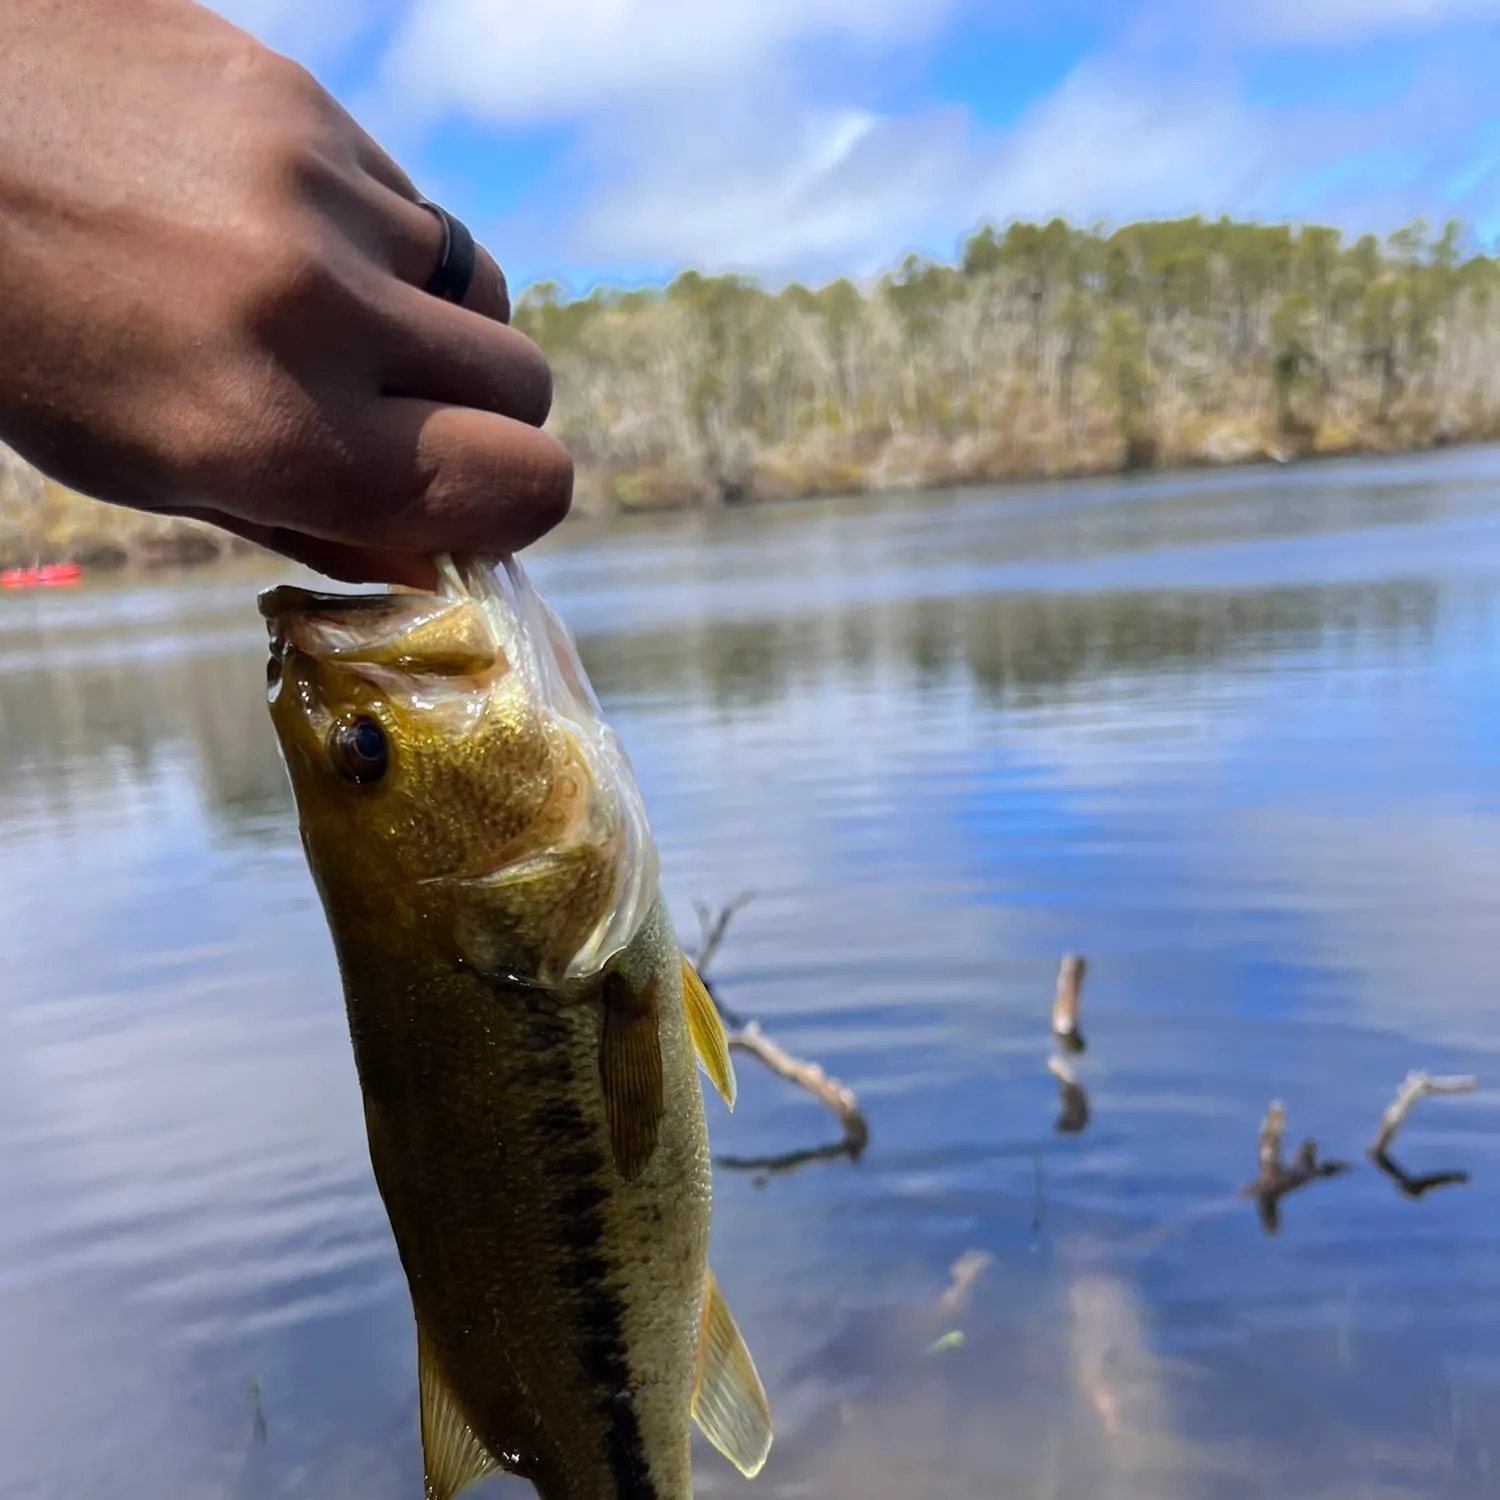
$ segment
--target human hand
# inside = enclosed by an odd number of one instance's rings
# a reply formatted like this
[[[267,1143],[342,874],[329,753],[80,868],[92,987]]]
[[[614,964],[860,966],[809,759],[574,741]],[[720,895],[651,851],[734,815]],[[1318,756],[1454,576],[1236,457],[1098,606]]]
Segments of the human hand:
[[[539,430],[551,405],[551,371],[537,346],[507,325],[510,304],[502,272],[482,248],[462,306],[422,290],[442,255],[444,227],[403,173],[307,72],[190,0],[7,0],[0,72],[0,437],[59,482],[112,503],[210,521],[336,577],[432,586],[432,552],[517,550],[546,532],[568,512],[573,466],[558,442]]]

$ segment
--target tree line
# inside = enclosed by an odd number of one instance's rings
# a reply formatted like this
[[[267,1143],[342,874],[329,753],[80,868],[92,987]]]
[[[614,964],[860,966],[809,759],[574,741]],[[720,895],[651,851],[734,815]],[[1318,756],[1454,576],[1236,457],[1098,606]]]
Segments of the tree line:
[[[541,345],[555,368],[554,429],[576,457],[581,508],[598,511],[739,501],[769,496],[1420,446],[1493,436],[1500,430],[1500,261],[1471,247],[1458,223],[1346,239],[1338,229],[1190,218],[1097,230],[1054,221],[981,227],[951,264],[913,255],[863,289],[849,280],[768,290],[748,278],[684,272],[661,290],[600,289],[569,300],[555,282],[531,286],[517,300],[515,323]]]
[[[1336,228],[1187,218],[1106,229],[1022,222],[980,227],[950,263],[911,254],[873,282],[767,288],[746,277],[684,271],[663,288],[598,288],[574,299],[550,281],[518,295],[514,323],[540,343],[555,369],[552,427],[576,459],[578,511],[598,514],[677,506],[710,506],[771,497],[1395,449],[1500,436],[1500,258],[1480,252],[1457,222],[1347,238]],[[208,527],[103,508],[29,476],[0,449],[0,559],[186,560],[217,555],[237,544]]]

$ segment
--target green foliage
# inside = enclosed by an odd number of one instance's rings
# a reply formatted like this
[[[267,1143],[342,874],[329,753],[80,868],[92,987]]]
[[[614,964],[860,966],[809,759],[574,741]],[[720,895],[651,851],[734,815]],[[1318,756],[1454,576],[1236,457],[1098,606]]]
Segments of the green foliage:
[[[1500,267],[1451,222],[1435,232],[1419,221],[1382,240],[1370,234],[1349,241],[1335,228],[1186,218],[1093,229],[1062,222],[984,224],[962,243],[954,265],[913,254],[863,288],[845,277],[817,289],[793,283],[772,292],[745,278],[685,271],[663,289],[598,292],[570,301],[546,283],[518,298],[517,324],[539,341],[555,365],[555,427],[580,459],[581,470],[671,472],[676,490],[739,492],[752,470],[796,491],[844,479],[888,450],[924,454],[916,470],[938,476],[1110,466],[1310,443],[1343,447],[1494,430],[1500,419]],[[957,450],[980,455],[953,467]]]

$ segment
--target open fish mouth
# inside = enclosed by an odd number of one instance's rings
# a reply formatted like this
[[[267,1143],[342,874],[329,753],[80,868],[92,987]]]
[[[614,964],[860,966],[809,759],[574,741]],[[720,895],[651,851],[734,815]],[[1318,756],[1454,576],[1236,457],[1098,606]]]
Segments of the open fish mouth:
[[[436,655],[438,672],[458,670],[440,660],[457,654],[469,666],[482,657],[536,667],[537,650],[528,635],[552,635],[551,648],[567,633],[532,588],[516,560],[441,555],[434,558],[440,578],[436,592],[392,586],[384,590],[342,593],[281,584],[260,593],[257,606],[269,629],[273,655],[292,649],[319,656],[421,668],[425,655]],[[553,653],[547,646],[539,653],[544,660]],[[590,708],[598,708],[585,689]],[[569,639],[564,654],[572,654]]]
[[[492,615],[477,607],[472,599],[450,588],[440,593],[404,589],[361,593],[335,593],[282,584],[260,593],[257,603],[270,635],[271,674],[294,652],[316,659],[391,668],[421,676],[483,675],[505,665],[507,657],[496,632]]]
[[[437,594],[404,589],[357,592],[323,592],[292,585],[279,585],[262,591],[258,597],[259,612],[268,623],[274,624],[303,615],[325,618],[347,615],[351,623],[356,621],[378,623],[382,616],[399,616],[415,601],[433,601],[439,598]]]

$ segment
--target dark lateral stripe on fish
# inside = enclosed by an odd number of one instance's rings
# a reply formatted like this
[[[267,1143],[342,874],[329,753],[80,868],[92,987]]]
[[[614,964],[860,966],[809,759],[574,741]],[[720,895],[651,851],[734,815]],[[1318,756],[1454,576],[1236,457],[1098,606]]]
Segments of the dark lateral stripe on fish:
[[[597,1147],[581,1144],[594,1134],[576,1104],[553,1101],[533,1113],[534,1126],[574,1145],[556,1165],[556,1170],[577,1182],[559,1201],[558,1247],[565,1253],[554,1274],[561,1285],[580,1295],[582,1303],[580,1360],[586,1377],[601,1392],[600,1413],[606,1422],[605,1459],[615,1486],[611,1500],[658,1500],[643,1451],[642,1436],[630,1392],[630,1372],[624,1336],[624,1303],[610,1283],[610,1266],[601,1252],[606,1230],[604,1210],[612,1194],[603,1184],[613,1165]]]
[[[592,1134],[587,1123],[576,1109],[550,1102],[532,1113],[532,1127],[545,1139],[558,1145],[579,1146],[589,1141]],[[579,1159],[576,1163],[571,1160],[565,1164],[569,1168],[582,1163],[592,1162],[595,1158],[591,1155]],[[553,1168],[560,1172],[565,1169],[561,1164]]]
[[[614,1173],[613,1161],[595,1144],[595,1135],[579,1107],[567,1097],[575,1080],[567,1049],[568,1027],[541,996],[528,996],[534,1018],[524,1044],[529,1055],[526,1069],[537,1068],[537,1083],[552,1083],[563,1097],[540,1103],[530,1112],[530,1127],[543,1137],[568,1146],[552,1164],[554,1173],[576,1184],[560,1199],[556,1244],[564,1253],[555,1273],[558,1283],[580,1295],[583,1305],[580,1359],[586,1377],[602,1392],[600,1410],[606,1424],[605,1459],[616,1489],[610,1500],[659,1500],[644,1456],[642,1436],[629,1390],[630,1373],[623,1328],[624,1304],[609,1283],[610,1267],[601,1253],[606,1228],[604,1210],[612,1194],[606,1184]]]

